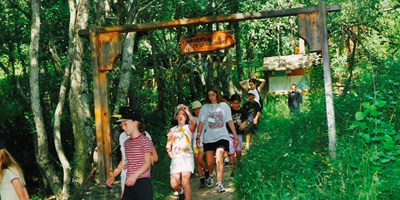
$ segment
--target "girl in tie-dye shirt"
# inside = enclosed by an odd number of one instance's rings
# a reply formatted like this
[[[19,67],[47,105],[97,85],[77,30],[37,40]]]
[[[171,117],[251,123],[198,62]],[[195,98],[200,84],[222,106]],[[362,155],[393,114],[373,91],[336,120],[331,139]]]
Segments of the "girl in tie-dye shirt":
[[[171,175],[170,183],[173,190],[177,192],[180,198],[185,198],[186,200],[190,200],[191,198],[190,177],[194,170],[194,157],[192,147],[192,141],[193,133],[196,127],[196,120],[191,114],[186,106],[182,105],[178,105],[175,110],[175,114],[174,117],[178,124],[172,128],[170,130],[167,135],[168,139],[166,149],[171,159],[170,171]],[[188,124],[187,123],[189,119],[192,123]]]

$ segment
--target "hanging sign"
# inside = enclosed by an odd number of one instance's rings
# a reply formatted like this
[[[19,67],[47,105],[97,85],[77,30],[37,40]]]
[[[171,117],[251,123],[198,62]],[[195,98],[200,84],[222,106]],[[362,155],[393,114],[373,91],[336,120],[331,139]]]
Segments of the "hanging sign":
[[[181,54],[188,54],[192,53],[205,52],[217,50],[233,47],[235,44],[235,39],[234,35],[231,34],[232,31],[218,31],[211,33],[197,34],[191,37],[183,37],[180,42],[181,50]]]

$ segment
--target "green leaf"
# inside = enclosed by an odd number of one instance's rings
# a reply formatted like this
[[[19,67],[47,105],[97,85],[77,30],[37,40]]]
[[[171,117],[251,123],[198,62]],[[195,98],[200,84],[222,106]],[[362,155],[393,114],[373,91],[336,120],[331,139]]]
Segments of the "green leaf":
[[[381,163],[387,163],[391,160],[390,159],[386,158],[385,159],[381,159]]]
[[[365,115],[364,113],[359,111],[359,112],[356,113],[355,117],[357,121],[360,121],[364,119]]]
[[[376,100],[375,103],[376,106],[381,107],[385,106],[387,102],[382,100]]]
[[[365,141],[369,142],[370,140],[370,135],[368,134],[361,134],[361,136]]]
[[[369,102],[363,102],[362,105],[363,107],[368,108],[370,107],[371,103]]]
[[[372,116],[376,117],[377,116],[380,114],[379,110],[378,112],[375,106],[371,106],[369,110]]]

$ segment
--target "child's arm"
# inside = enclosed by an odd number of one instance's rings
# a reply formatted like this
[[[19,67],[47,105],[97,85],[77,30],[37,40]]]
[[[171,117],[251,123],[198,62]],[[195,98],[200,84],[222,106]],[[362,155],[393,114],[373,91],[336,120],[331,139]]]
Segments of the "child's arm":
[[[113,182],[114,184],[115,178],[116,177],[120,174],[123,169],[123,158],[121,158],[121,160],[117,167],[118,168],[115,168],[111,176],[112,177],[109,177],[106,181],[106,186],[108,187],[112,187]]]
[[[258,111],[254,119],[253,124],[258,124],[259,121],[258,121],[261,113]]]
[[[197,129],[197,133],[196,144],[197,147],[200,147],[200,142],[201,134],[203,130],[204,124],[203,122],[199,122]]]
[[[28,200],[29,198],[29,196],[25,187],[21,182],[19,178],[16,178],[11,181],[11,182],[20,200]]]
[[[145,172],[151,167],[151,152],[146,152],[144,155],[144,163],[141,168],[129,177],[128,178],[126,181],[126,185],[129,186],[133,186],[135,183],[138,177]]]
[[[189,111],[189,110],[186,106],[183,108],[186,113],[188,116],[191,123],[190,122],[189,128],[192,133],[194,133],[196,129],[197,123],[196,119],[193,116]]]
[[[249,80],[243,80],[239,82],[239,83],[242,88],[242,89],[247,91],[249,89],[247,85],[246,85]]]
[[[266,80],[264,79],[260,79],[262,78],[258,79],[261,83],[259,87],[258,86],[258,91],[261,92],[261,91],[264,87],[266,84]]]
[[[151,162],[152,166],[155,162],[157,162],[159,158],[158,155],[157,151],[153,143],[152,147],[153,145],[153,151],[151,155]]]
[[[239,143],[238,142],[238,138],[237,134],[236,129],[232,120],[228,121],[228,124],[234,136],[234,146],[237,147]]]

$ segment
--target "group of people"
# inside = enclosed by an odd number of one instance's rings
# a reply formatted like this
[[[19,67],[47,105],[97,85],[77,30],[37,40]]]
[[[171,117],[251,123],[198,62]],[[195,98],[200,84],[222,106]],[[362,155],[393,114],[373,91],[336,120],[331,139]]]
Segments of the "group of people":
[[[224,156],[228,154],[231,165],[234,169],[236,161],[240,161],[242,154],[242,140],[244,134],[246,134],[246,147],[248,150],[252,135],[256,134],[258,122],[261,115],[262,105],[260,92],[267,82],[263,79],[251,79],[240,82],[240,84],[246,92],[248,101],[241,108],[242,99],[239,94],[235,94],[230,97],[223,98],[221,94],[217,89],[213,88],[207,91],[207,95],[203,105],[198,101],[193,102],[191,107],[194,114],[193,116],[186,105],[177,105],[174,117],[178,124],[171,129],[167,135],[168,141],[166,147],[167,152],[171,159],[170,171],[171,175],[171,187],[175,192],[177,199],[191,199],[191,195],[190,178],[194,171],[194,166],[197,166],[200,183],[200,188],[213,187],[215,181],[215,187],[218,192],[226,192],[223,185],[224,165]],[[258,80],[261,84],[257,87]],[[246,82],[250,84],[248,88]],[[234,176],[233,169],[231,175]]]
[[[192,195],[190,180],[196,165],[200,182],[200,188],[211,187],[215,185],[217,192],[226,192],[223,185],[224,165],[224,157],[227,153],[231,164],[234,169],[236,161],[240,161],[242,154],[242,136],[246,134],[246,149],[248,149],[253,135],[257,133],[257,127],[263,108],[260,92],[267,82],[263,79],[252,79],[241,81],[240,84],[247,93],[247,100],[241,108],[242,98],[239,94],[234,94],[230,97],[224,99],[219,91],[215,88],[208,90],[204,105],[197,100],[191,104],[192,113],[188,106],[180,104],[175,108],[174,117],[174,125],[167,134],[166,150],[171,160],[170,169],[170,184],[177,198],[190,200]],[[122,199],[137,199],[150,200],[154,198],[150,172],[152,164],[158,161],[158,154],[150,136],[144,129],[142,116],[136,111],[129,107],[121,107],[116,122],[124,129],[119,138],[121,154],[121,161],[106,182],[106,187],[111,187],[117,176],[121,175],[121,193]],[[0,175],[1,185],[0,189],[1,199],[29,199],[22,171],[19,165],[7,150],[4,142],[0,140]],[[300,112],[300,105],[302,101],[300,92],[296,90],[294,83],[288,96],[288,104],[292,117]],[[257,82],[261,83],[257,88]]]

